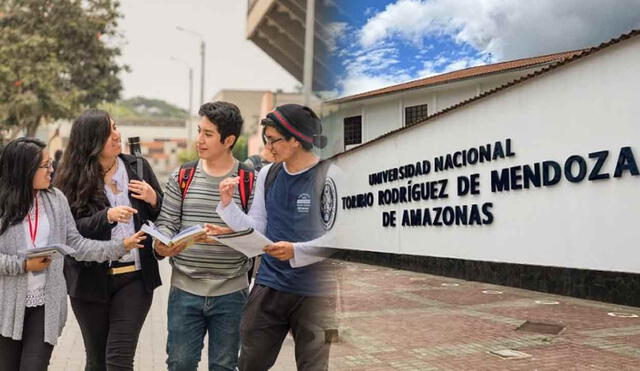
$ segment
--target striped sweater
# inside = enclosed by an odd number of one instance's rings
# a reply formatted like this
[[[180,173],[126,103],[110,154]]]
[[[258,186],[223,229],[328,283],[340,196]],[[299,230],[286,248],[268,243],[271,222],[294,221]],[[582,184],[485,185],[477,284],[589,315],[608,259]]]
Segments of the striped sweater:
[[[243,254],[217,242],[204,244],[195,244],[188,247],[176,256],[171,258],[170,262],[173,268],[172,285],[194,294],[204,296],[215,296],[227,294],[247,287],[246,272],[251,268],[251,261]],[[167,183],[161,212],[155,224],[166,234],[173,235],[186,228],[198,224],[209,223],[226,226],[216,211],[220,198],[218,185],[220,181],[231,176],[237,176],[238,168],[237,160],[230,173],[220,177],[213,177],[202,170],[202,161],[198,161],[194,176],[183,201],[178,183],[179,169],[173,172]],[[239,205],[240,201],[239,192],[235,192],[234,199]],[[251,202],[253,194],[249,200]]]

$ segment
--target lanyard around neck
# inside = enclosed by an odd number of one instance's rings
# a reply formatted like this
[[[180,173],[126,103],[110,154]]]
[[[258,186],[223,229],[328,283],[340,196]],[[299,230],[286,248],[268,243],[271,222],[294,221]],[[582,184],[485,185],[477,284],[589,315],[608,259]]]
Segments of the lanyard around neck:
[[[34,218],[35,220],[33,224],[31,218],[31,213],[28,213],[28,218],[29,228],[30,238],[34,248],[38,230],[39,218],[39,207],[38,198],[36,194],[35,201],[35,216]]]

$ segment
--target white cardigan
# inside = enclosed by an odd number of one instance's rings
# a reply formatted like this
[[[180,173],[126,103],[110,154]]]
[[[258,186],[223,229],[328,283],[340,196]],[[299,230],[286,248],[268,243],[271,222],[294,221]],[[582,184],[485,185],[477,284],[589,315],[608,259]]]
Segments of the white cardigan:
[[[21,222],[8,228],[0,237],[0,335],[21,341],[22,337],[27,287],[27,274],[24,269],[25,254],[27,249],[25,232]],[[116,260],[126,253],[122,241],[96,241],[83,238],[78,232],[66,198],[62,192],[54,188],[48,191],[41,191],[45,211],[51,226],[48,244],[64,244],[75,250],[73,257],[78,260],[99,261]],[[66,285],[63,274],[63,258],[56,254],[46,271],[45,306],[45,330],[44,339],[47,343],[55,345],[67,319],[67,296]]]

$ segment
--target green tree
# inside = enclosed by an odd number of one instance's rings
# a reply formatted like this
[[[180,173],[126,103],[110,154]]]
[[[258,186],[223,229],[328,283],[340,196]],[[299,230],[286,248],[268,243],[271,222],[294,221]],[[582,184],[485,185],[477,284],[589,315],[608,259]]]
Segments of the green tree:
[[[101,102],[117,100],[122,87],[118,72],[128,69],[114,61],[121,53],[119,47],[111,45],[119,36],[117,32],[117,21],[120,16],[118,0],[1,0],[0,5],[0,129],[11,129],[15,135],[19,130],[25,130],[27,135],[33,135],[43,121],[74,117],[84,108],[97,105]]]
[[[193,149],[185,149],[177,153],[179,163],[182,164],[192,161],[196,160],[199,158],[196,150],[192,148]]]
[[[248,138],[243,135],[238,138],[238,139],[235,144],[232,151],[235,158],[242,162],[243,161],[247,159],[248,149]]]
[[[242,162],[247,159],[248,155],[248,138],[245,136],[240,136],[236,142],[232,151],[234,157]],[[186,162],[193,161],[198,159],[198,155],[197,151],[193,148],[189,148],[181,151],[177,153],[178,160],[181,164]]]

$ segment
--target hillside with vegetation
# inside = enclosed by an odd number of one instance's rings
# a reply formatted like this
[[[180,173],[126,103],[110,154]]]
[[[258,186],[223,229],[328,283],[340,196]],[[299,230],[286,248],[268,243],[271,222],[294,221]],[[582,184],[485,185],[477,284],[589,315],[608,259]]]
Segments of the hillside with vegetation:
[[[147,118],[170,119],[179,119],[184,120],[188,119],[189,115],[187,111],[174,105],[162,100],[142,97],[136,97],[127,99],[120,100],[115,103],[105,103],[99,107],[112,114],[112,116],[119,119],[143,119]]]

